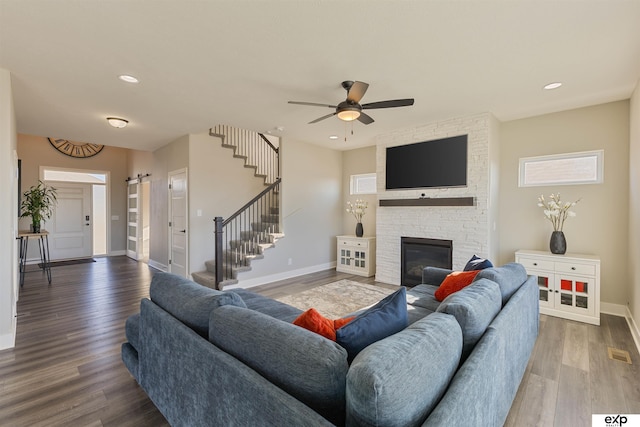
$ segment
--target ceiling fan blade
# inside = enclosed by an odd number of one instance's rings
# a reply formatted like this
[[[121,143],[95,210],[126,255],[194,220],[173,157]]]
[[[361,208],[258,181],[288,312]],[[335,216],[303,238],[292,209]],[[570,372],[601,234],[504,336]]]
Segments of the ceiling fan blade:
[[[316,119],[308,123],[309,124],[313,124],[326,119],[333,116],[337,114],[338,113],[334,112]]]
[[[354,103],[359,103],[359,102],[367,91],[369,85],[366,83],[358,81],[355,81],[350,88],[347,95],[347,100]]]
[[[374,102],[361,105],[363,109],[375,109],[388,108],[399,107],[410,106],[414,104],[414,99],[399,99],[395,100],[388,100],[386,101]]]
[[[317,103],[307,102],[288,101],[289,104],[303,105],[310,106],[316,106],[333,108],[337,108],[337,106],[333,105]]]
[[[374,122],[374,119],[368,115],[366,114],[361,112],[360,115],[357,120],[366,125],[370,124]]]

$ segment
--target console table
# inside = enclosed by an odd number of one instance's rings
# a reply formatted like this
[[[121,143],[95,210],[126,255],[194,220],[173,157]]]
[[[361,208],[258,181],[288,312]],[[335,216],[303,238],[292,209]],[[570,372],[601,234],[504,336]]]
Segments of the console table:
[[[20,230],[18,234],[18,238],[20,241],[20,286],[22,287],[24,283],[24,276],[26,272],[26,262],[29,239],[34,238],[38,240],[41,263],[43,272],[47,274],[48,283],[51,284],[51,270],[49,252],[48,235],[50,234],[45,230],[41,230],[40,232],[36,233],[26,230]]]
[[[375,275],[375,256],[376,252],[375,243],[375,237],[338,236],[337,237],[337,262],[336,271],[354,274],[369,277]]]
[[[539,289],[540,313],[588,323],[600,326],[600,260],[597,256],[577,254],[556,255],[544,251],[520,250],[515,253],[515,261],[523,265],[528,274],[537,276],[537,281]]]

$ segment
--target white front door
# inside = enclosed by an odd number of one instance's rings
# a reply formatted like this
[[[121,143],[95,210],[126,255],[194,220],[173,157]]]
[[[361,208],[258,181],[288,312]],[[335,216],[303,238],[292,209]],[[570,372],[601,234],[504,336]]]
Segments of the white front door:
[[[170,204],[169,209],[170,226],[169,224],[170,248],[169,272],[185,277],[188,275],[188,232],[187,227],[188,223],[187,216],[187,171],[185,169],[169,173],[169,200]]]
[[[46,221],[46,228],[49,233],[50,259],[53,260],[88,257],[92,256],[91,188],[91,184],[60,182],[53,185],[57,191],[57,202],[51,219]]]

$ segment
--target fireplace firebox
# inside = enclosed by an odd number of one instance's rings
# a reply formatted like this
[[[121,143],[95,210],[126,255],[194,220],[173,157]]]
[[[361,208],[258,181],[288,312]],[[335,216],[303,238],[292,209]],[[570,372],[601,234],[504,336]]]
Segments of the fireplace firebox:
[[[451,269],[452,267],[452,241],[448,240],[408,237],[401,237],[401,283],[402,285],[411,287],[422,283],[422,272],[424,267],[430,266]]]

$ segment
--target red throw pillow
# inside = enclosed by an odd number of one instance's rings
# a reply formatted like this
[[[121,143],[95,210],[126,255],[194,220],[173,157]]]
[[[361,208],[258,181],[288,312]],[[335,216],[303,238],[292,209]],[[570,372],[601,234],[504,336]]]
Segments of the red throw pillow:
[[[449,295],[458,291],[471,284],[475,277],[481,270],[473,270],[471,271],[453,272],[446,276],[439,288],[435,291],[434,295],[437,300],[441,302]]]
[[[334,320],[327,319],[323,316],[314,308],[310,308],[299,316],[293,321],[293,324],[304,328],[308,330],[323,336],[328,339],[336,342],[336,329],[337,329],[343,326],[353,319],[352,317]]]

